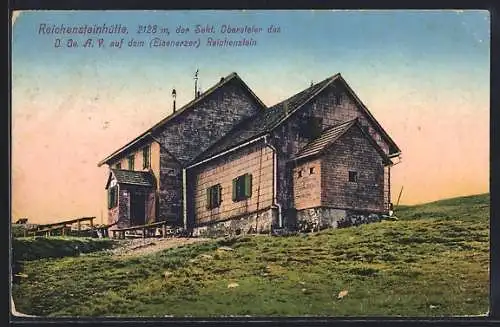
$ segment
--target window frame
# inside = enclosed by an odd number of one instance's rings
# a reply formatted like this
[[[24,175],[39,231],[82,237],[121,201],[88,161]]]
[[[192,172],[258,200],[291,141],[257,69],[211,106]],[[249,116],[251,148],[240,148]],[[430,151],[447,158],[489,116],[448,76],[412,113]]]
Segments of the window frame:
[[[118,185],[114,185],[108,189],[108,209],[110,210],[116,208],[118,204]]]
[[[341,93],[337,94],[335,94],[335,105],[338,106],[342,105],[342,103],[343,97]]]
[[[304,138],[310,139],[314,139],[321,135],[321,134],[323,130],[323,117],[313,116],[308,116],[310,117],[305,117],[301,125],[300,132],[299,130],[299,135]]]
[[[351,170],[349,171],[348,172],[348,181],[351,183],[357,183],[359,179],[359,176],[357,171]]]
[[[207,188],[206,191],[206,195],[207,199],[206,208],[207,210],[211,210],[220,207],[222,200],[222,187],[220,183],[219,184],[213,185]]]
[[[246,200],[252,197],[252,174],[248,173],[236,177],[232,181],[232,198],[233,202],[238,202]]]
[[[128,163],[128,170],[134,170],[135,168],[135,155],[131,155],[127,157]]]
[[[149,169],[151,166],[151,152],[150,145],[146,145],[142,150],[143,164],[143,169]]]

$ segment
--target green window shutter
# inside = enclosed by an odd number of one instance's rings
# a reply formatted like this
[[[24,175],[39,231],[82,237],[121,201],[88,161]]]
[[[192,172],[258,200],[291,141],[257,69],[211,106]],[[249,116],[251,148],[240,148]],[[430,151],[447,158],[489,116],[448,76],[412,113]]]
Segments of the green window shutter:
[[[237,197],[238,193],[237,190],[238,182],[237,184],[238,178],[236,178],[232,180],[232,199],[233,201],[237,201]]]
[[[207,187],[206,194],[206,208],[209,209],[211,208],[212,193],[212,189],[209,187],[208,189]]]
[[[217,194],[217,204],[219,207],[222,201],[222,188],[220,184],[218,185]]]
[[[244,177],[244,194],[246,198],[250,198],[252,194],[252,175],[250,174],[245,174]]]
[[[115,207],[117,205],[118,195],[118,189],[116,185],[114,188],[113,186],[112,195],[112,207]]]
[[[108,209],[111,209],[112,207],[112,198],[111,194],[112,190],[110,187],[108,190]]]
[[[213,192],[212,190],[213,195],[213,199],[212,204],[213,202],[213,207],[218,207],[219,205],[219,185],[217,185],[213,187]]]

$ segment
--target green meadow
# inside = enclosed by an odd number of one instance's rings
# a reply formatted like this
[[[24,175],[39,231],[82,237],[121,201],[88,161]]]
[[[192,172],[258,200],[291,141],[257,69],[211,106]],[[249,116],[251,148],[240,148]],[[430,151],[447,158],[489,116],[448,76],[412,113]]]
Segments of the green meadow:
[[[126,316],[173,317],[260,316],[432,316],[483,315],[489,310],[489,193],[397,208],[398,221],[387,221],[342,229],[334,229],[288,237],[248,236],[221,239],[169,249],[139,257],[117,257],[104,250],[114,245],[114,241],[61,239],[14,239],[13,248],[16,258],[22,261],[22,278],[12,286],[17,311],[38,316]],[[66,242],[83,242],[79,248],[86,248],[78,257],[73,254],[74,243],[65,246]]]

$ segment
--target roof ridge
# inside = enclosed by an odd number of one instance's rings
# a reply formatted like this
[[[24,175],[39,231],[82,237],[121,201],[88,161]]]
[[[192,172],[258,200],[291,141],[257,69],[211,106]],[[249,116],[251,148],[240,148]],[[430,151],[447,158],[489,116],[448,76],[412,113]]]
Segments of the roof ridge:
[[[214,143],[191,162],[194,163],[207,157],[239,145],[252,138],[255,138],[270,132],[282,123],[286,119],[302,107],[309,101],[321,92],[340,76],[340,72],[331,76],[296,93],[286,99],[281,101],[250,117],[233,128],[223,137]],[[292,101],[290,109],[286,114],[282,104]],[[228,141],[235,137],[234,141]],[[240,128],[243,131],[239,132]]]
[[[178,116],[197,103],[230,81],[236,78],[242,83],[243,88],[247,90],[257,103],[264,108],[268,108],[262,101],[250,88],[241,78],[237,73],[234,71],[222,78],[217,82],[205,91],[187,103],[177,110],[171,113],[152,126],[129,142],[122,146],[97,164],[99,167],[120,153],[126,148],[132,145],[168,122]]]
[[[277,103],[270,107],[268,108],[271,109],[272,109],[280,105],[281,104],[283,104],[292,98],[298,95],[307,91],[308,90],[318,86],[320,84],[330,80],[331,81],[335,80],[338,77],[342,75],[339,73],[337,73],[333,75],[324,79],[319,82],[312,85],[300,91]],[[322,86],[321,90],[323,88]]]
[[[315,97],[320,93],[334,81],[341,76],[339,72],[329,77],[299,92],[277,104],[274,106],[277,106],[288,101],[294,97],[302,93],[307,94],[306,90],[307,91],[314,88],[323,83],[325,83],[319,89],[315,91],[304,101],[303,101],[289,112],[280,120],[273,125],[273,126],[269,128],[269,131],[273,130],[274,128],[278,126],[311,100]]]

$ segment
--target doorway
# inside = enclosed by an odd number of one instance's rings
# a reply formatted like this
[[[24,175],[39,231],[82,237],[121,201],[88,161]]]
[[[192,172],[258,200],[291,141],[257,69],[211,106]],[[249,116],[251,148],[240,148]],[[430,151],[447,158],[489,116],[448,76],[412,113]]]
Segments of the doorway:
[[[145,193],[143,192],[136,192],[131,195],[130,209],[131,214],[130,221],[130,225],[132,226],[143,225],[145,224]]]

